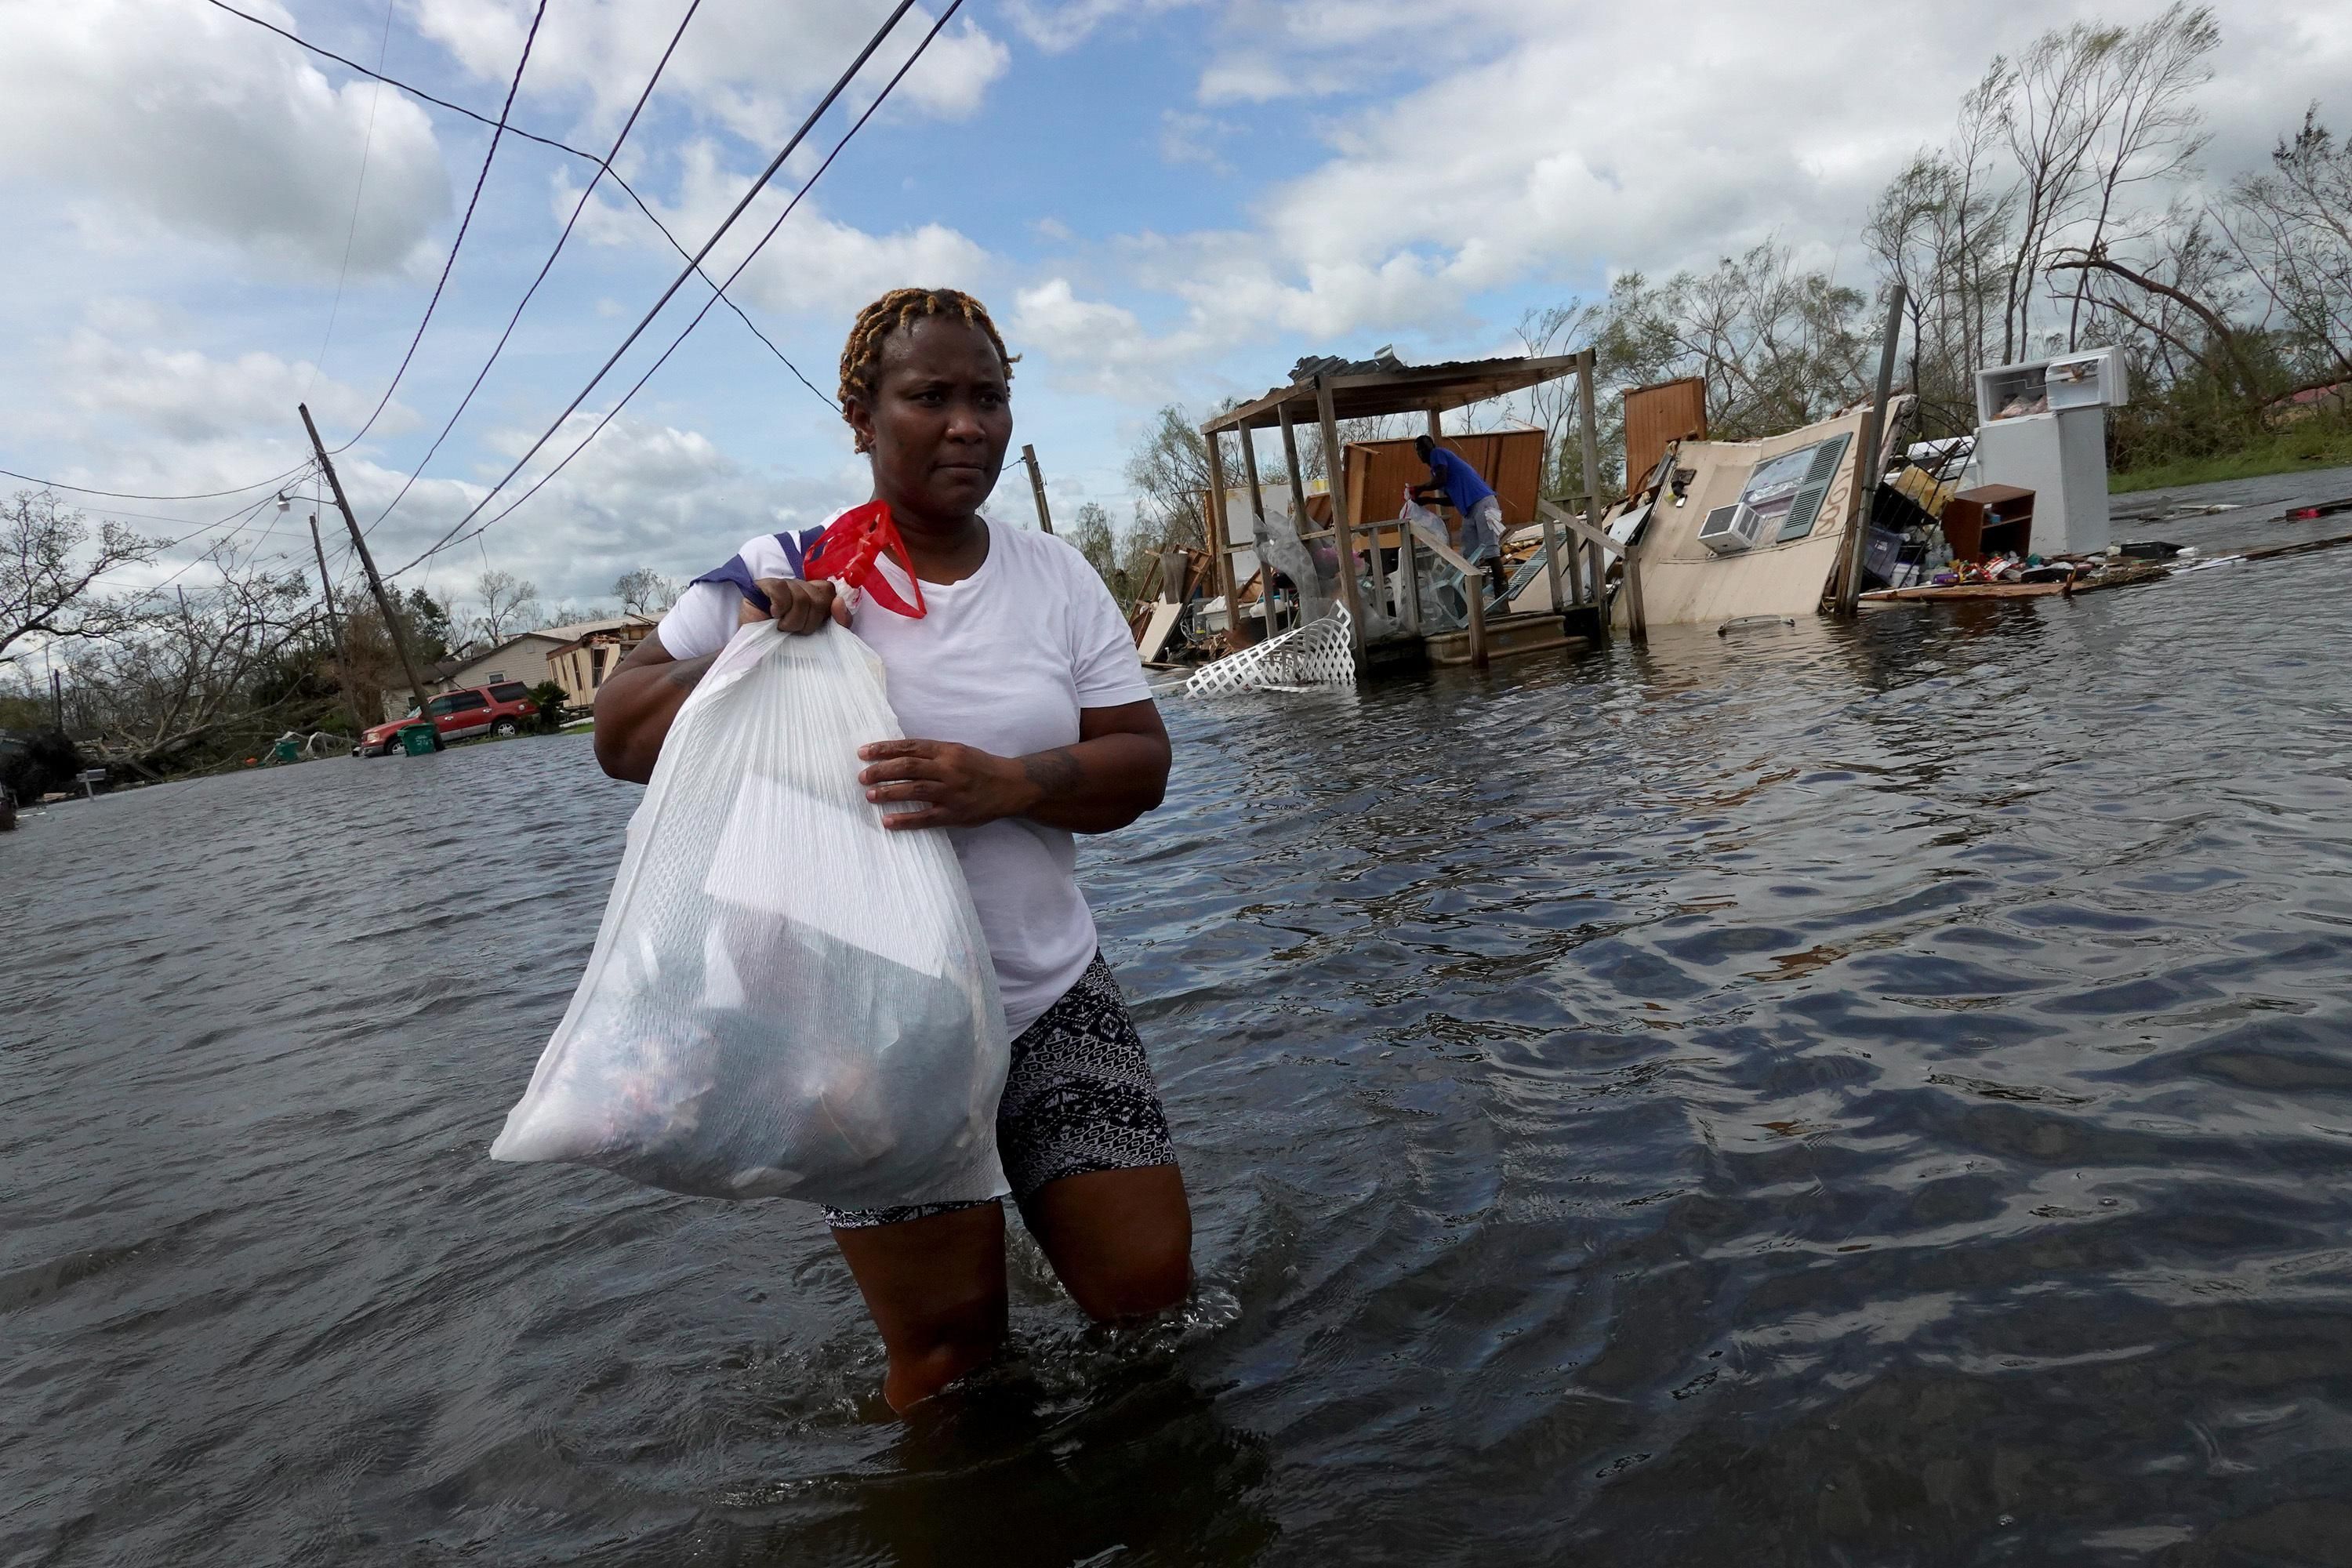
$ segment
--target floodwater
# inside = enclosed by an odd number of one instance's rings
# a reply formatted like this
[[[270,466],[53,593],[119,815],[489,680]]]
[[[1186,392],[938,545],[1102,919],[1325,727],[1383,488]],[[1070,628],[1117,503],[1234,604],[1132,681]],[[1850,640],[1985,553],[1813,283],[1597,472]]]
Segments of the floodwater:
[[[584,1170],[493,1166],[484,1154],[583,965],[635,791],[604,780],[572,737],[271,771],[50,809],[0,849],[0,1563],[2352,1563],[2352,683],[2342,664],[2352,552],[2228,568],[2127,592],[1709,632],[1328,696],[1170,705],[1180,762],[1168,806],[1089,852],[1084,875],[1159,1069],[1198,1209],[1199,1296],[1181,1320],[1137,1335],[1088,1331],[1016,1232],[1016,1347],[1004,1363],[909,1425],[884,1417],[878,1353],[845,1274],[809,1211],[679,1199]]]

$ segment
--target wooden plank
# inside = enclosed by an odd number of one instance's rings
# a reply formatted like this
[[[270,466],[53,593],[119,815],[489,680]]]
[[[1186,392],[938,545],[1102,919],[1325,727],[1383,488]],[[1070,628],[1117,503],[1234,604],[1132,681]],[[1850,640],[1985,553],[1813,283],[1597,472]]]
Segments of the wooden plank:
[[[1333,487],[1332,508],[1341,592],[1352,621],[1352,637],[1360,653],[1368,640],[1364,609],[1355,573],[1351,530],[1349,525],[1343,453],[1339,437],[1329,379],[1319,375],[1315,380],[1315,391],[1327,468]]]
[[[1414,536],[1440,560],[1465,575],[1477,575],[1476,570],[1436,531],[1425,523],[1416,522],[1412,530]]]
[[[1591,525],[1581,517],[1569,512],[1555,503],[1547,500],[1538,503],[1547,519],[1554,521],[1572,533],[1580,543],[1590,547],[1596,552],[1621,554],[1624,552],[1624,547],[1610,538],[1605,531]]]
[[[2068,594],[2073,585],[2063,582],[2019,583],[1959,584],[1938,586],[1921,586],[1874,591],[1861,596],[1868,602],[1927,602],[2056,596]]]

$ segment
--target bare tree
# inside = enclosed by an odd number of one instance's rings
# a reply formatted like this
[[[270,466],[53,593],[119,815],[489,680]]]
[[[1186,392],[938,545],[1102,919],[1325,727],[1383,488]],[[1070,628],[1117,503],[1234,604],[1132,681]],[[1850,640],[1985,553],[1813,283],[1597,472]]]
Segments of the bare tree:
[[[1764,434],[1808,423],[1853,401],[1864,392],[1869,338],[1862,319],[1868,298],[1822,273],[1796,270],[1787,247],[1769,241],[1705,274],[1681,273],[1656,286],[1640,274],[1626,274],[1613,284],[1597,356],[1614,380],[1650,382],[1693,374],[1706,379],[1709,429],[1732,438]]]
[[[2140,335],[2142,350],[2164,360],[2171,379],[2179,380],[2183,365],[2192,364],[2214,383],[2228,388],[2251,417],[2265,400],[2268,382],[2257,342],[2231,320],[2237,260],[2215,242],[2200,218],[2171,232],[2156,260],[2133,266],[2099,251],[2063,251],[2049,264],[2053,273],[2074,273],[2082,279],[2081,296],[2088,306],[2107,312]]]
[[[1163,406],[1128,459],[1125,475],[1137,495],[1139,520],[1148,510],[1153,522],[1146,531],[1167,545],[1181,544],[1206,550],[1210,543],[1203,505],[1210,484],[1206,446],[1192,420],[1180,405]]]
[[[2200,208],[2179,204],[2143,256],[2118,257],[2103,244],[2063,250],[2050,263],[2053,274],[2070,274],[2084,305],[2171,387],[2198,384],[2225,398],[2224,421],[2247,433],[2259,427],[2281,398],[2352,379],[2352,149],[2337,142],[2313,111],[2273,153],[2270,170],[2240,177],[2221,199]]]
[[[617,612],[611,607],[595,605],[583,606],[571,600],[565,600],[541,611],[536,619],[538,627],[541,629],[615,618]]]
[[[2130,187],[2170,180],[2190,170],[2208,140],[2192,94],[2212,78],[2207,58],[2220,44],[2220,30],[2209,8],[2178,0],[2163,15],[2125,34],[2108,57],[2092,111],[2097,125],[2093,195],[2096,204],[2083,247],[2088,253],[2102,254],[2111,242],[2111,227],[2122,215],[2117,206]],[[2078,348],[2090,273],[2080,274],[2068,322],[2068,349]]]
[[[2081,24],[2043,34],[2012,64],[1998,57],[1980,90],[2000,97],[2000,121],[2018,173],[2016,236],[2006,270],[2002,342],[2002,363],[2014,362],[2030,345],[2033,297],[2054,233],[2072,215],[2082,197],[2098,129],[2099,85],[2106,59],[2122,42],[2122,29]]]
[[[2352,142],[2339,142],[2317,119],[2315,104],[2293,136],[2282,138],[2272,156],[2272,169],[2235,181],[2217,222],[2284,327],[2285,348],[2301,379],[2315,383],[2352,377]]]
[[[1964,432],[1974,425],[1973,372],[1983,363],[1989,321],[2003,299],[2002,262],[1997,258],[2006,240],[2010,195],[1991,189],[1984,163],[1984,119],[1964,111],[1962,129],[1946,152],[1922,152],[1897,175],[1874,205],[1864,225],[1864,239],[1877,257],[1882,279],[1905,289],[1912,355],[1910,370],[1922,436]]]
[[[139,626],[101,645],[94,657],[78,665],[78,708],[96,733],[81,748],[100,761],[155,778],[217,741],[265,731],[278,704],[254,700],[253,688],[287,649],[310,637],[320,614],[299,571],[271,574],[253,561],[222,552],[212,557],[220,581],[174,592],[149,611]]]
[[[1066,540],[1093,567],[1123,607],[1133,595],[1121,556],[1119,544],[1108,510],[1097,501],[1087,500],[1080,504],[1067,526]]]
[[[671,579],[646,568],[640,567],[625,574],[614,584],[612,591],[620,602],[625,614],[656,615],[668,609],[675,602],[680,591],[679,585]]]
[[[65,509],[52,491],[21,490],[0,511],[0,667],[12,663],[23,650],[11,651],[24,637],[37,637],[49,641],[103,638],[116,635],[137,622],[138,609],[131,599],[98,591],[101,578],[121,567],[152,561],[163,547],[110,521],[102,524],[92,550],[89,524],[80,513]]]
[[[538,591],[535,584],[501,570],[486,570],[476,583],[476,592],[482,605],[472,624],[477,634],[485,643],[495,646],[527,627],[538,605]]]
[[[1546,495],[1571,495],[1583,493],[1582,470],[1580,384],[1576,377],[1562,376],[1501,401],[1496,425],[1517,419],[1544,430],[1547,463],[1541,484]],[[1574,299],[1524,312],[1515,330],[1524,353],[1532,358],[1565,354],[1596,346],[1596,389],[1630,385],[1643,379],[1637,367],[1619,363],[1605,331],[1611,316],[1607,306]],[[1603,392],[1596,400],[1596,426],[1604,453],[1622,447],[1622,400]],[[1479,413],[1465,421],[1474,429],[1488,422]],[[1602,489],[1614,487],[1613,472],[1603,476]]]

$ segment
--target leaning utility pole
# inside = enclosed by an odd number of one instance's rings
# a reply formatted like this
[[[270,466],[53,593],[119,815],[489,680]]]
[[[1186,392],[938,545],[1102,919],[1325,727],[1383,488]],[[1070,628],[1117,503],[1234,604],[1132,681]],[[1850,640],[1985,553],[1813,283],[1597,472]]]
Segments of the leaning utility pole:
[[[325,561],[316,514],[314,510],[308,518],[321,581],[323,597],[332,644],[337,654],[338,684],[343,705],[354,726],[354,741],[366,727],[357,709],[351,690],[348,652],[338,616],[332,585]]]
[[[1042,473],[1033,446],[1024,444],[1022,453],[1033,488],[1041,530],[1049,536],[1053,531]]]
[[[1885,424],[1902,330],[1906,294],[1901,283],[1892,286],[1874,395],[1861,432],[1852,511],[1834,608],[1840,616],[1857,616],[1868,542],[1882,471]]]
[[[338,508],[345,521],[374,597],[420,712],[430,697],[410,653],[407,640],[395,607],[385,588],[340,482],[340,479],[323,446],[306,404],[297,405]]]

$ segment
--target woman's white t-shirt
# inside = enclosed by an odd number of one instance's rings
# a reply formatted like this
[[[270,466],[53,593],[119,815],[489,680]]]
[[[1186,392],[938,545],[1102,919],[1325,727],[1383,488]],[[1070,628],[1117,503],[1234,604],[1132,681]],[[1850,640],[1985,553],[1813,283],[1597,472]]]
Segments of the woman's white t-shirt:
[[[1001,755],[1018,756],[1077,742],[1081,709],[1119,706],[1150,698],[1131,634],[1103,582],[1075,549],[1049,534],[989,525],[989,552],[977,573],[955,584],[921,584],[927,612],[921,618],[904,617],[861,595],[851,626],[885,665],[888,700],[908,737],[960,742]],[[1017,1035],[1064,994],[1085,970],[1097,948],[1092,915],[1075,880],[1076,845],[1069,832],[1016,817],[950,832],[991,950],[1011,1030]],[[690,586],[658,625],[661,645],[675,659],[697,658],[721,649],[736,629],[742,593],[730,582],[701,581]],[[798,552],[773,535],[747,541],[738,558],[750,579],[798,577]]]

